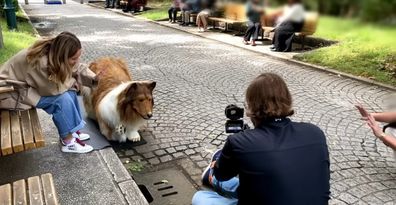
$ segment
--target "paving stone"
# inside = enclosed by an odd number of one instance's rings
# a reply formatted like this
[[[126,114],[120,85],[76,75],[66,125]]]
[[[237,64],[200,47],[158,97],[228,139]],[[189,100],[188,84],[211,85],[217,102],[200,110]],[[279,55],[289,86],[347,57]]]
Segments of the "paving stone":
[[[179,152],[178,152],[171,155],[175,158],[179,158],[184,156],[184,154]]]
[[[155,153],[155,155],[160,156],[164,155],[167,153],[163,150],[157,150],[153,153]]]
[[[160,157],[160,161],[163,162],[167,162],[172,160],[172,157],[169,155],[165,155],[167,156]]]
[[[133,156],[130,158],[134,161],[141,161],[143,158],[140,156]]]
[[[350,204],[354,203],[358,201],[358,198],[355,197],[347,193],[341,193],[339,197],[339,199],[349,204]]]
[[[143,156],[145,159],[149,159],[150,158],[155,157],[154,153],[150,152],[146,153],[144,153]]]
[[[176,152],[176,149],[172,147],[171,148],[167,148],[166,151],[171,154]]]
[[[185,145],[176,147],[177,152],[178,151],[182,151],[187,149],[187,146],[183,146]]]
[[[201,162],[197,162],[197,164],[200,168],[207,167],[209,162],[203,161],[199,161]]]
[[[148,160],[150,164],[155,165],[160,163],[160,160],[157,158],[152,158]]]
[[[130,156],[134,155],[134,151],[132,150],[129,150],[125,151],[125,153],[126,156]]]
[[[193,149],[189,149],[183,152],[187,155],[192,155],[196,153]]]

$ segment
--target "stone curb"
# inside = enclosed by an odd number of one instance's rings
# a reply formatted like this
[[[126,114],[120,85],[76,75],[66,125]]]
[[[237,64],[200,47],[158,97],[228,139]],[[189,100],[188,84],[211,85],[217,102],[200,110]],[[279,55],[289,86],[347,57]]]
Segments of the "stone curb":
[[[36,29],[28,16],[22,6],[21,3],[18,2],[19,6],[19,8],[21,11],[23,15],[28,21],[31,26],[32,26],[34,35],[35,37],[39,38],[41,37]]]
[[[124,197],[129,205],[148,205],[148,203],[144,196],[141,192],[136,183],[132,178],[118,157],[112,148],[106,148],[98,151],[100,155],[104,161],[112,175],[114,179],[124,196]]]
[[[144,17],[136,16],[120,11],[115,10],[105,9],[106,10],[126,16],[132,17],[140,20],[144,20],[158,25],[187,33],[200,37],[229,45],[247,50],[253,52],[271,57],[280,60],[300,65],[306,68],[328,73],[363,82],[363,83],[380,87],[394,91],[396,91],[396,87],[382,83],[369,79],[352,75],[344,72],[338,71],[334,69],[322,66],[312,64],[285,57],[283,58],[279,56],[273,55],[270,54],[248,49],[246,47],[233,44],[206,37],[205,36],[190,32],[186,30],[180,29],[164,24],[158,22]],[[104,9],[105,8],[90,3],[86,4],[96,8]]]

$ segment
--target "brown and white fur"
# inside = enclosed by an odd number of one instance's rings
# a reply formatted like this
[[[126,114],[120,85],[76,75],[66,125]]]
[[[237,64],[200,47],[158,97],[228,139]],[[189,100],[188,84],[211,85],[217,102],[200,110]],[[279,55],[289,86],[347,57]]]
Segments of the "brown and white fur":
[[[131,141],[140,141],[141,138],[138,131],[143,124],[151,117],[154,103],[152,92],[156,85],[156,82],[150,81],[132,81],[132,77],[125,62],[120,59],[109,57],[105,57],[96,60],[90,64],[89,68],[96,74],[101,72],[98,84],[96,87],[84,93],[84,104],[89,117],[97,121],[101,132],[107,139],[121,142],[125,142],[127,139]]]

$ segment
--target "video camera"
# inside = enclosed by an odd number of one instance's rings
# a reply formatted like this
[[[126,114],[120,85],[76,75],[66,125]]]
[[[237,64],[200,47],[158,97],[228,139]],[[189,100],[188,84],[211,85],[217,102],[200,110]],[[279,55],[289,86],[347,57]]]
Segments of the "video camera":
[[[225,129],[226,133],[235,133],[248,129],[250,129],[248,125],[243,121],[244,113],[244,109],[237,106],[233,104],[229,105],[225,108],[225,114],[228,119],[225,124]]]

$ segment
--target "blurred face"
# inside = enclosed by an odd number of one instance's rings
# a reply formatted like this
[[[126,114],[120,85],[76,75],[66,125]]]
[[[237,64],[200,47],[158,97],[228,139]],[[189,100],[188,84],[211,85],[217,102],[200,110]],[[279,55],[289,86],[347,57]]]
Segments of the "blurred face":
[[[74,66],[79,62],[82,51],[80,48],[70,59],[69,57],[69,64],[72,66]]]

